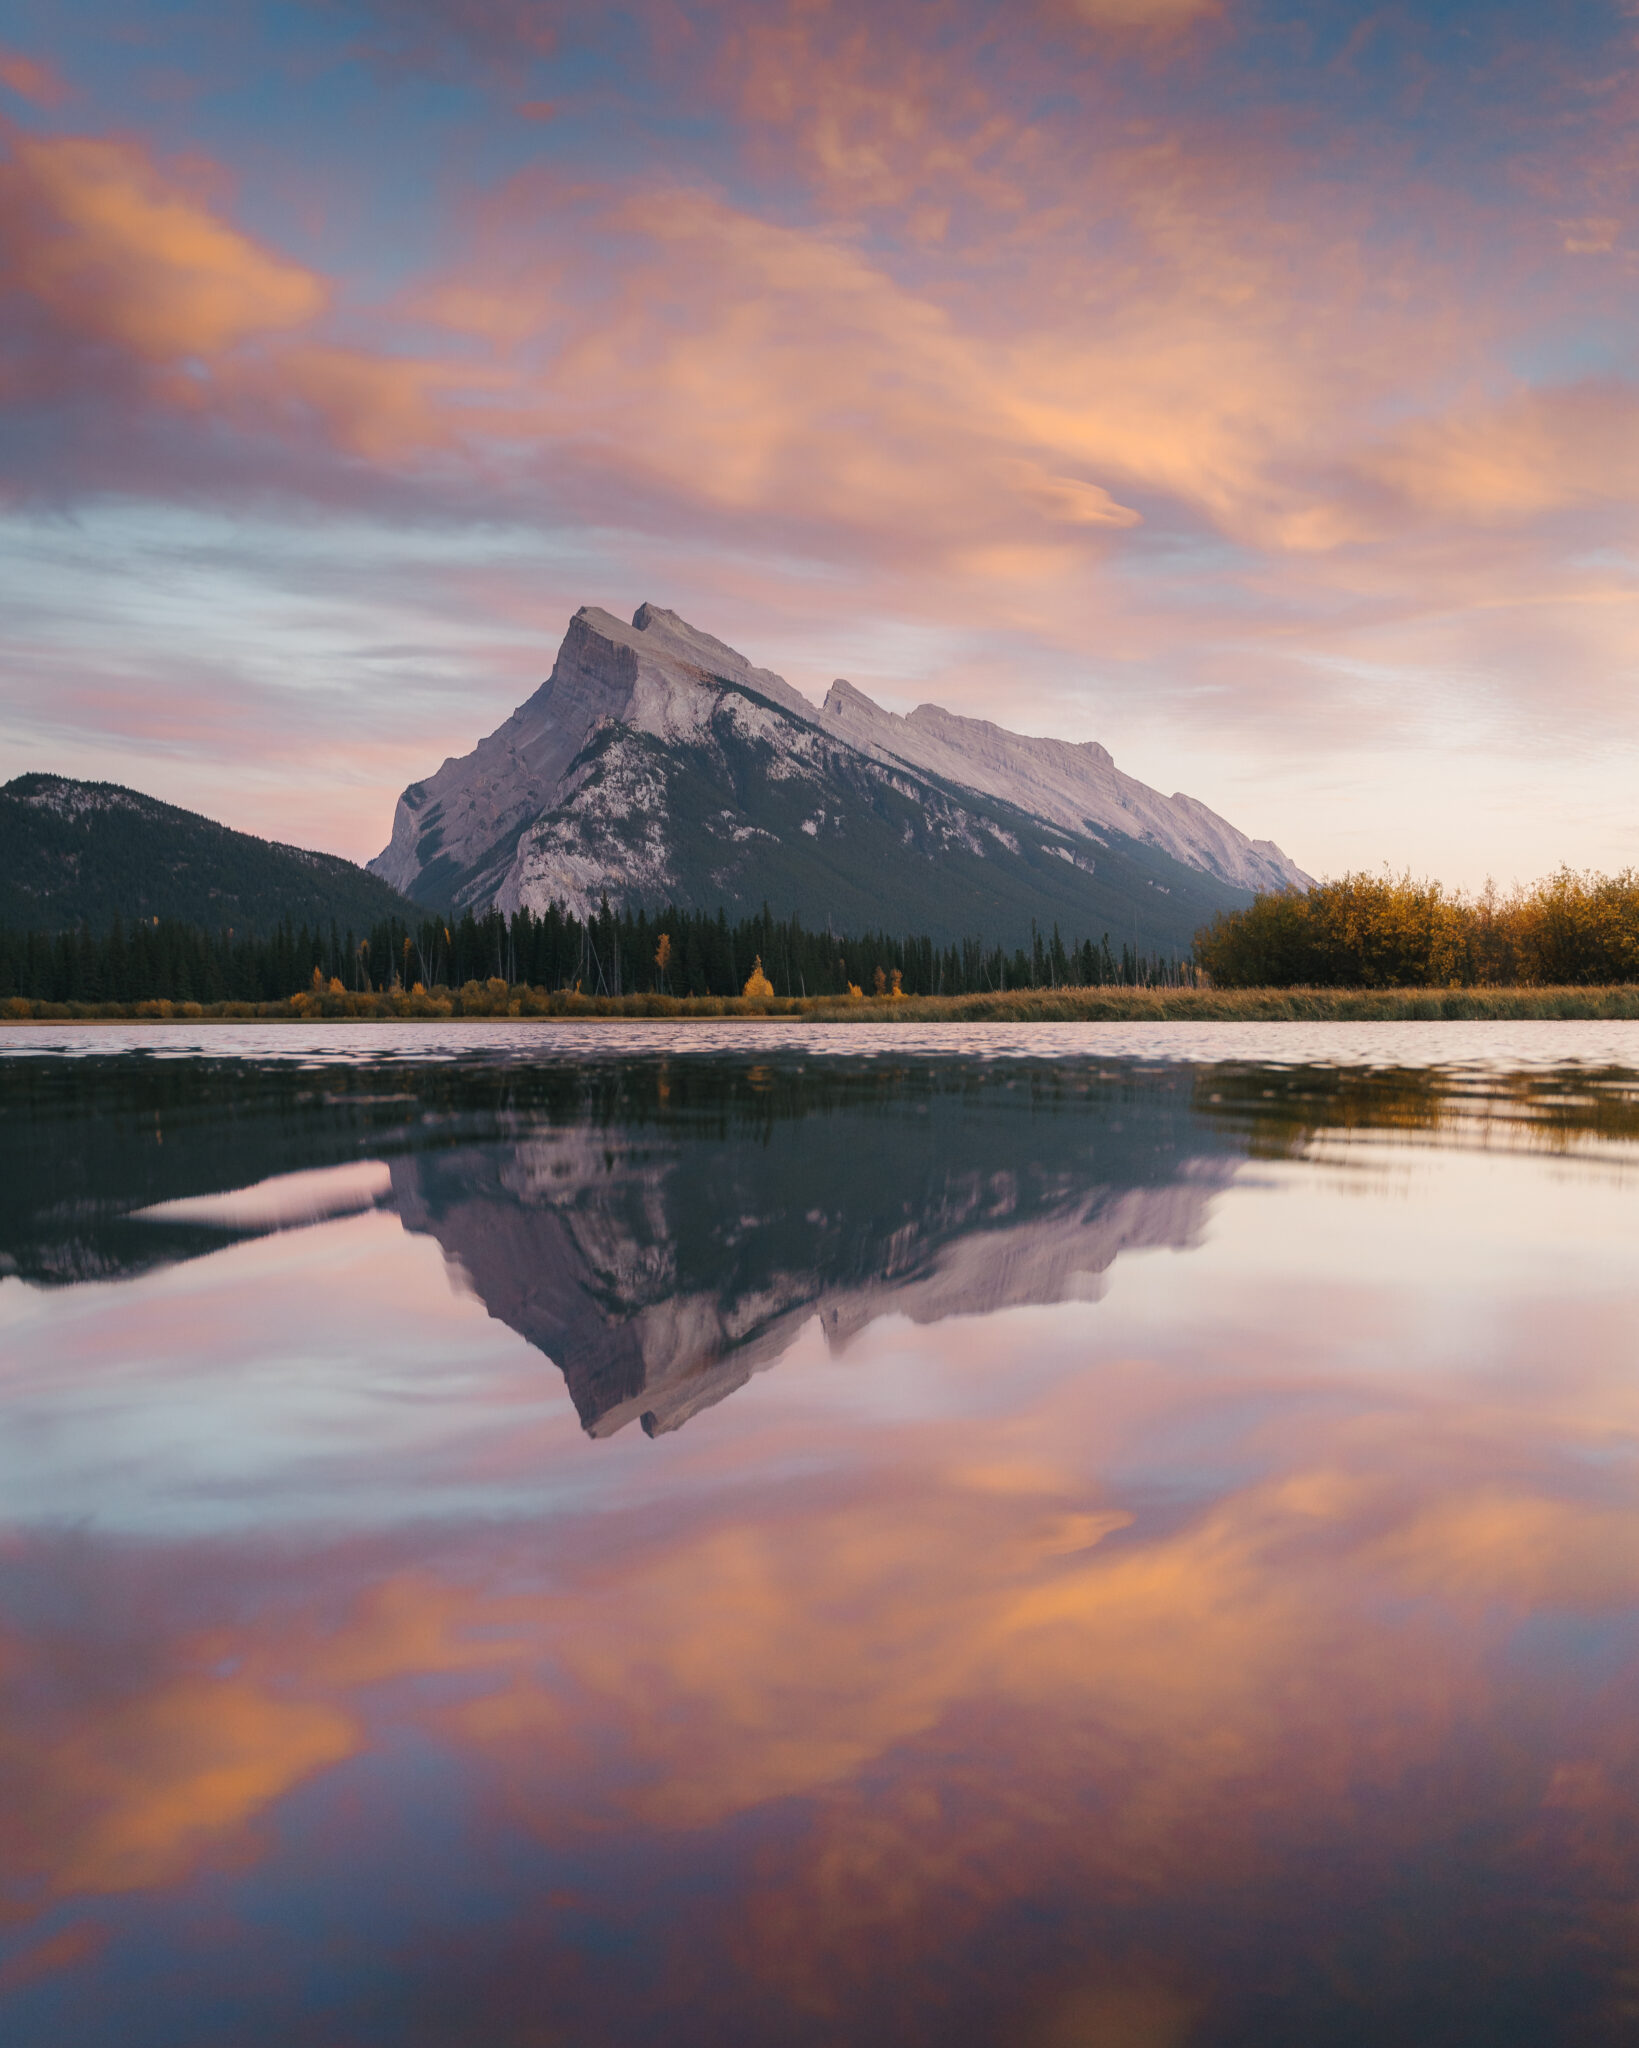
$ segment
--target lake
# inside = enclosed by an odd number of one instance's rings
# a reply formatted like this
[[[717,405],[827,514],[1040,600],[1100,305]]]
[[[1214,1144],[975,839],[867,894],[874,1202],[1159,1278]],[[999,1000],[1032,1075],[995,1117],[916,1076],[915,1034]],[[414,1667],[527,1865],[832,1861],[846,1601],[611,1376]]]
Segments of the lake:
[[[735,1024],[13,1028],[0,1035],[0,2026],[10,2048],[418,2044],[1023,2044],[1023,2048],[1627,2042],[1639,2037],[1639,1034],[1636,1024],[897,1028]]]

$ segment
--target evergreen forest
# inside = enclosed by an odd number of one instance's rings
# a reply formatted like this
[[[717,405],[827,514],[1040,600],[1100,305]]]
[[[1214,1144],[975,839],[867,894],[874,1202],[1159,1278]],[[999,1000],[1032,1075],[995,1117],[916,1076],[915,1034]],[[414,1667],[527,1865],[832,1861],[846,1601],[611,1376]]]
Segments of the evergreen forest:
[[[1195,981],[1189,963],[1112,946],[1108,933],[1065,942],[1056,926],[1010,952],[976,938],[941,949],[928,937],[877,932],[841,936],[763,911],[731,923],[726,912],[614,910],[606,902],[585,921],[555,905],[542,915],[466,914],[457,921],[385,919],[363,932],[286,920],[263,937],[162,919],[49,934],[0,927],[0,997],[52,1003],[261,1003],[287,1000],[317,984],[347,992],[453,988],[490,982],[591,995],[740,996],[759,968],[770,995],[798,997],[896,992],[922,995],[1106,985],[1168,987]]]

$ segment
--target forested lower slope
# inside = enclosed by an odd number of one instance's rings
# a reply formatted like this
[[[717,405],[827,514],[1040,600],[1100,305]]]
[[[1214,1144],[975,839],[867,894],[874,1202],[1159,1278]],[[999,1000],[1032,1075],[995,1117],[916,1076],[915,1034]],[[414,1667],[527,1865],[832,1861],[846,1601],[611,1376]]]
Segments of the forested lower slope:
[[[166,920],[206,929],[268,934],[285,922],[366,930],[386,920],[417,918],[420,910],[384,881],[343,858],[262,839],[114,784],[84,782],[47,774],[28,774],[0,787],[0,926],[47,932]]]

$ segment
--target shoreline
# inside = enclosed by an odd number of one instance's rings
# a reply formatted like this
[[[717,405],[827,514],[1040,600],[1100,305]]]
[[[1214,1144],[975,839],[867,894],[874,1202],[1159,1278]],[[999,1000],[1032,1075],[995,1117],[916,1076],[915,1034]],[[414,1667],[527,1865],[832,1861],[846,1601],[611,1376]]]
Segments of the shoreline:
[[[794,1020],[870,1023],[1221,1022],[1553,1021],[1639,1019],[1639,985],[1485,988],[1311,988],[1235,990],[1101,987],[890,999],[627,996],[594,997],[493,984],[451,992],[302,995],[285,1002],[202,1004],[160,1001],[126,1004],[56,1004],[11,997],[0,1004],[0,1024],[375,1023],[505,1020]]]

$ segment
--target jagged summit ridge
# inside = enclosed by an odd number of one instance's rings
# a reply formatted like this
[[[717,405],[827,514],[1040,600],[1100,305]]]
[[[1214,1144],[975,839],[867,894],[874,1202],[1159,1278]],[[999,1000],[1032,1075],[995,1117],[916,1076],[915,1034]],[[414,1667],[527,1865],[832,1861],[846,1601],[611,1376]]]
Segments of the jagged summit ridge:
[[[900,718],[841,680],[818,707],[783,679],[664,608],[644,602],[629,624],[596,606],[575,612],[548,680],[491,735],[400,797],[390,844],[370,866],[397,888],[454,908],[543,909],[556,900],[583,914],[600,900],[724,904],[783,894],[800,914],[877,923],[919,901],[936,929],[1020,929],[1063,913],[1090,931],[1101,915],[1169,947],[1188,940],[1187,919],[1223,906],[1223,892],[1304,884],[1308,878],[1269,841],[1253,841],[1193,798],[1163,795],[1119,771],[1103,746],[1027,737],[926,704]],[[1067,896],[1064,867],[1085,879]]]
[[[863,750],[943,776],[1076,832],[1115,829],[1162,848],[1178,860],[1241,888],[1253,891],[1307,886],[1310,878],[1271,841],[1250,839],[1199,801],[1178,791],[1169,798],[1119,770],[1102,744],[1020,736],[985,720],[960,716],[934,704],[921,704],[904,717],[885,710],[843,678],[834,681],[821,709],[827,723]]]

